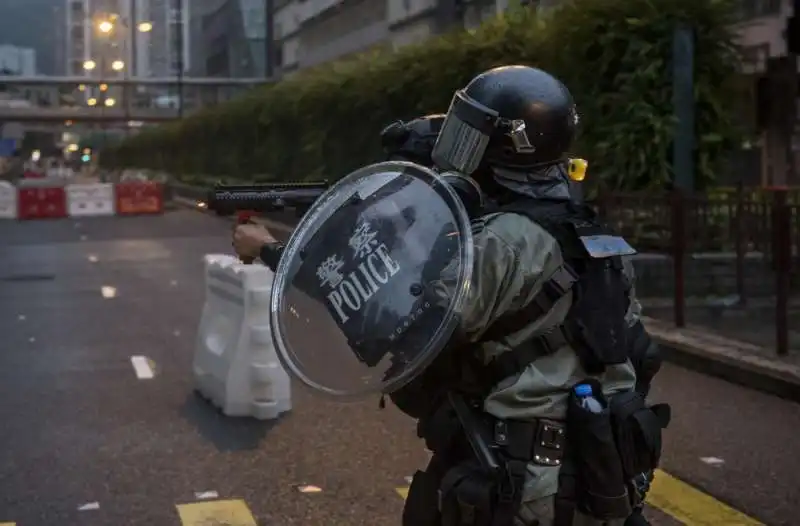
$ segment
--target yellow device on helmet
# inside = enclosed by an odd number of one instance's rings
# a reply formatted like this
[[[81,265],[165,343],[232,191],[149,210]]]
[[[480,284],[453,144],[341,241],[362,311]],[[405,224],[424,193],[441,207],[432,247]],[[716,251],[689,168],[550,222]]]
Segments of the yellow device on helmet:
[[[588,162],[583,159],[574,158],[569,160],[568,167],[568,175],[573,181],[580,182],[584,180],[588,166]]]

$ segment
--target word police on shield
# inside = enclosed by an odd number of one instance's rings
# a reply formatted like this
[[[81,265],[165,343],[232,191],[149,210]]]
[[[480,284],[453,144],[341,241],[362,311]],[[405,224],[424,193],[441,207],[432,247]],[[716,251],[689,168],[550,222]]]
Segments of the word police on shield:
[[[271,298],[271,319],[274,344],[285,367],[303,383],[327,395],[343,398],[395,390],[418,375],[444,347],[458,325],[471,278],[474,258],[469,216],[454,190],[435,172],[417,164],[395,161],[367,166],[352,173],[327,190],[302,219],[289,240],[277,270]]]
[[[325,259],[317,269],[317,275],[320,280],[320,286],[331,289],[327,296],[328,301],[336,313],[339,325],[346,324],[350,319],[350,313],[359,313],[367,301],[384,286],[401,270],[399,263],[393,260],[386,245],[376,239],[377,233],[370,230],[370,223],[364,222],[358,225],[348,243],[353,251],[353,256],[359,265],[345,276],[340,271],[346,264],[344,260],[334,255]]]

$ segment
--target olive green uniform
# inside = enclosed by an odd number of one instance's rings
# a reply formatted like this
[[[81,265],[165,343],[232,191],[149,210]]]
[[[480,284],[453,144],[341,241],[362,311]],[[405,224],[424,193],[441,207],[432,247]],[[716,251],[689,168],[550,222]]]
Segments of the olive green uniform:
[[[494,213],[474,222],[475,264],[466,306],[462,314],[461,338],[478,343],[484,362],[511,348],[560,325],[565,319],[572,301],[571,291],[557,301],[550,311],[515,333],[507,335],[504,342],[479,342],[482,335],[499,317],[523,308],[539,293],[542,286],[564,262],[559,245],[552,235],[525,216],[512,213]],[[587,377],[575,352],[567,345],[552,354],[543,356],[532,363],[520,374],[505,379],[495,386],[485,401],[484,410],[499,419],[528,420],[543,418],[563,421],[566,417],[568,398],[572,387]],[[531,463],[528,467],[529,474],[524,494],[520,525],[537,524],[547,526],[552,519],[552,498],[557,491],[559,467],[544,466]],[[606,395],[633,389],[637,380],[634,368],[629,361],[621,365],[609,366],[598,379]],[[629,278],[631,300],[626,319],[630,327],[639,320],[640,307],[633,290],[634,272],[630,259],[625,259],[625,275]]]

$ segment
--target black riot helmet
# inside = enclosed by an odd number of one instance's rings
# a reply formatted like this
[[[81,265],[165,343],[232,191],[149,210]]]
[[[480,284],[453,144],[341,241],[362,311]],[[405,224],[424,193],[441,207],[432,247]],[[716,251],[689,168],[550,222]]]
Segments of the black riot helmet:
[[[576,108],[571,95],[563,83],[545,71],[525,66],[504,66],[489,70],[473,78],[464,89],[458,90],[453,98],[432,154],[433,160],[440,169],[457,171],[470,176],[482,165],[519,170],[530,170],[562,161],[574,138],[578,120]]]

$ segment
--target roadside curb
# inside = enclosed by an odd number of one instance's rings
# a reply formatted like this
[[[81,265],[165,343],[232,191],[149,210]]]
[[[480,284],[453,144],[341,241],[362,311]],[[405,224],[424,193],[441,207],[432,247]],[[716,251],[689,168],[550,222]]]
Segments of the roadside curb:
[[[649,333],[661,347],[665,360],[680,366],[722,379],[792,401],[800,402],[800,367],[779,361],[763,358],[769,351],[754,345],[725,338],[696,327],[679,329],[659,320],[643,317],[642,319]]]

